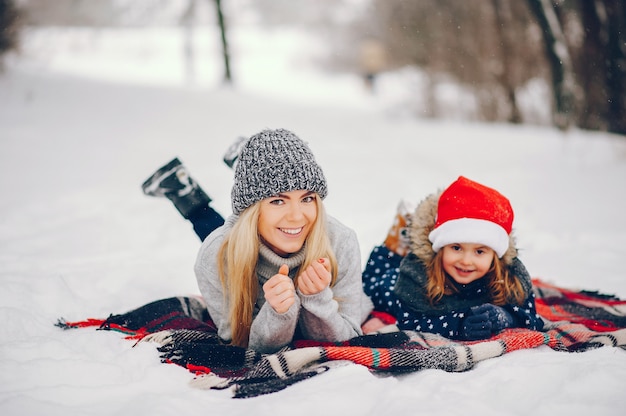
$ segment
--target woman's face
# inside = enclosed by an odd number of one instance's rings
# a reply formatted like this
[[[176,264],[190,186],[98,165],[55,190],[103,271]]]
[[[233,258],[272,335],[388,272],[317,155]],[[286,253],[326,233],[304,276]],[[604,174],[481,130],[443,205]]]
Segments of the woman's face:
[[[260,208],[258,224],[258,231],[264,243],[277,254],[284,257],[297,252],[301,249],[307,237],[317,218],[317,196],[314,192],[303,190],[297,190],[279,194],[279,195],[265,199],[260,202]]]
[[[484,277],[491,267],[495,254],[491,248],[480,244],[466,243],[455,243],[447,245],[442,248],[443,252],[442,260],[444,269],[452,278],[455,282],[461,284],[467,284]]]

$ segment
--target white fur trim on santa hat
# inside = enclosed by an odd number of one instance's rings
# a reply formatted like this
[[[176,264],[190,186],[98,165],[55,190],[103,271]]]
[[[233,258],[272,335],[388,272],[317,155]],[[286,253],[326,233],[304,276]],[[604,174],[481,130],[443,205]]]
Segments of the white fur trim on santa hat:
[[[503,257],[509,246],[509,236],[505,229],[499,225],[493,222],[479,219],[467,218],[461,218],[447,221],[436,228],[429,235],[429,239],[433,244],[432,248],[436,253],[441,248],[449,244],[458,243],[467,243],[482,244],[489,247],[495,251],[499,258]]]

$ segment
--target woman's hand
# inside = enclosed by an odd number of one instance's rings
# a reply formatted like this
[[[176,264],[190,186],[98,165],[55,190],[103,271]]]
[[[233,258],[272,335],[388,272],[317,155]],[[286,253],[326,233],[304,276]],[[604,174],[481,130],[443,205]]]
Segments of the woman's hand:
[[[324,289],[329,286],[331,281],[330,262],[328,258],[321,258],[316,262],[308,266],[298,277],[298,290],[304,295],[313,295],[319,293]]]
[[[263,286],[264,295],[266,300],[278,314],[282,314],[288,311],[288,310],[295,302],[296,297],[294,284],[292,280],[288,275],[289,270],[288,266],[284,264],[280,268],[278,273],[270,278]]]

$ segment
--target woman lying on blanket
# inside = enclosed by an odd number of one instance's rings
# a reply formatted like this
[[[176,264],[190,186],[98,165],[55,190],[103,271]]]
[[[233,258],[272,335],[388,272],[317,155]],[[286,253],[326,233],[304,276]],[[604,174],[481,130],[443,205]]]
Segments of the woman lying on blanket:
[[[231,194],[233,215],[225,220],[210,207],[210,199],[190,176],[177,158],[160,169],[142,185],[145,194],[168,197],[183,216],[191,221],[202,243],[195,266],[197,281],[211,318],[217,326],[219,337],[237,346],[247,347],[263,353],[275,352],[298,338],[326,341],[343,341],[362,334],[361,325],[373,308],[371,300],[362,291],[360,251],[355,232],[326,214],[322,200],[327,196],[327,184],[322,170],[307,145],[289,130],[264,130],[239,144],[235,151],[236,159],[234,183]]]
[[[512,234],[513,211],[509,201],[497,191],[460,176],[443,192],[430,195],[420,204],[412,215],[399,215],[385,245],[375,248],[371,254],[363,275],[364,290],[374,301],[375,309],[386,312],[396,317],[399,328],[440,334],[448,338],[464,340],[475,340],[488,338],[506,328],[517,327],[542,330],[543,322],[536,311],[530,276],[519,259]],[[397,231],[406,225],[404,237]]]

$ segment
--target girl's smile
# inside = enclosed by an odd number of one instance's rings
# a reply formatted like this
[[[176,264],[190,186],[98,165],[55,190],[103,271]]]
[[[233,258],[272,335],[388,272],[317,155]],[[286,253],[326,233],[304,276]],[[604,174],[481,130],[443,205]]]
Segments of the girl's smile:
[[[443,267],[447,274],[456,282],[460,284],[468,284],[483,277],[490,269],[494,259],[495,253],[492,249],[481,244],[465,243],[455,243],[443,246]]]
[[[458,267],[455,267],[457,271],[460,275],[462,275],[466,276],[474,272],[474,270],[472,269],[462,269]]]

